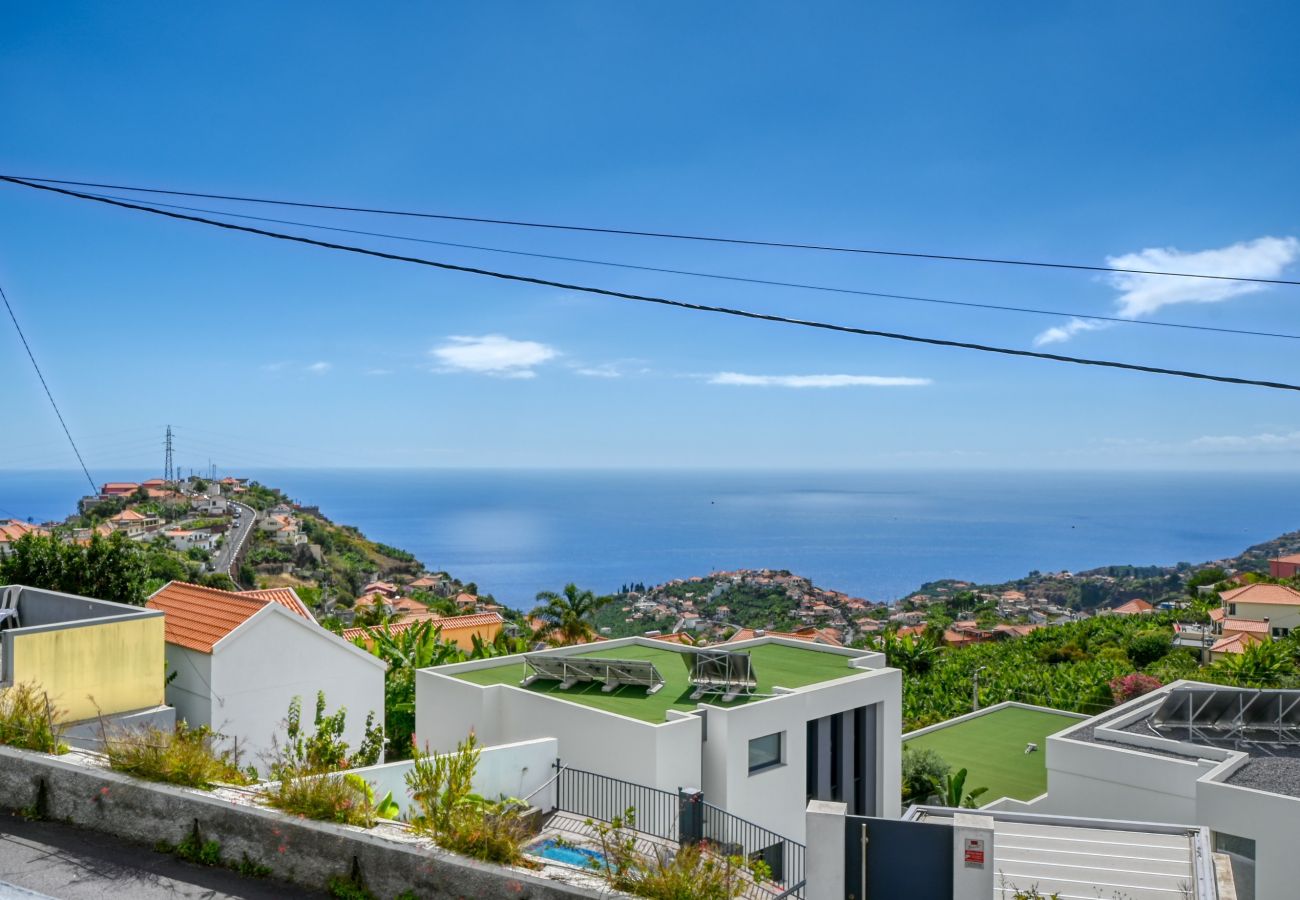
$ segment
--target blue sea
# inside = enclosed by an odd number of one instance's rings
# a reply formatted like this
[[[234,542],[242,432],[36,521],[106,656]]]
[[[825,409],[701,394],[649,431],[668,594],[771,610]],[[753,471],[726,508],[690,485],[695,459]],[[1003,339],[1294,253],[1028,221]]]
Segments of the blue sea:
[[[411,551],[432,569],[444,569],[515,607],[528,607],[540,590],[559,590],[568,580],[603,593],[628,582],[653,582],[740,567],[786,568],[820,584],[874,600],[895,600],[928,580],[949,577],[996,583],[1034,571],[1078,570],[1109,564],[1169,564],[1217,559],[1300,527],[1300,475],[1101,473],[962,473],[639,471],[366,470],[254,470],[240,473],[282,488],[301,503],[314,504],[335,521],[355,525],[372,538]],[[88,486],[75,472],[0,472],[0,515],[43,520],[67,515]],[[113,472],[114,479],[142,479],[155,473]]]

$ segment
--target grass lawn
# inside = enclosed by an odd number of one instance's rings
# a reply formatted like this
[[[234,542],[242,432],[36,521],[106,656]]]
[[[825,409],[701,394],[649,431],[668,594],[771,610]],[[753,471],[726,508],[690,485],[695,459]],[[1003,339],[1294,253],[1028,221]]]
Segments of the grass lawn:
[[[537,681],[526,690],[547,694],[607,711],[652,722],[664,722],[669,708],[689,712],[701,704],[690,700],[691,690],[684,654],[668,649],[635,645],[615,649],[587,651],[580,656],[623,659],[652,660],[666,683],[657,693],[647,696],[644,688],[626,686],[604,694],[599,683],[578,684],[562,692],[555,681]],[[770,693],[774,686],[796,688],[863,672],[849,667],[849,658],[821,651],[769,644],[749,649],[753,667],[758,677],[758,693]],[[493,667],[459,673],[456,677],[479,684],[519,684],[525,673],[524,663],[520,660]],[[715,695],[700,701],[721,706],[721,698]],[[728,706],[760,700],[741,697]]]
[[[1058,713],[1010,707],[906,740],[905,745],[914,749],[933,749],[954,769],[968,768],[967,789],[987,787],[989,791],[980,797],[980,802],[990,802],[1004,796],[1029,801],[1047,790],[1045,759],[1047,736],[1079,721],[1076,717]],[[1030,741],[1038,745],[1038,752],[1026,754],[1024,749]]]

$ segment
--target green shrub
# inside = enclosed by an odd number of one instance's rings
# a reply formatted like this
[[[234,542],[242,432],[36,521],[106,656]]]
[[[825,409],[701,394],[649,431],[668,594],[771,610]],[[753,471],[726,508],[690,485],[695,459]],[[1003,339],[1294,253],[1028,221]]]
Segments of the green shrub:
[[[506,865],[532,865],[523,854],[522,848],[530,834],[519,814],[525,806],[521,801],[510,799],[491,801],[473,793],[471,785],[480,753],[473,732],[459,744],[456,753],[439,756],[417,753],[406,780],[412,799],[420,811],[411,823],[418,832],[427,833],[443,848],[480,860]]]
[[[1161,659],[1172,650],[1172,637],[1170,633],[1164,630],[1152,629],[1138,632],[1129,637],[1125,645],[1125,650],[1135,666],[1139,668],[1145,668],[1149,665]]]
[[[357,776],[339,776],[335,774],[302,772],[288,774],[268,788],[264,795],[270,805],[287,813],[313,819],[368,828],[375,824],[376,816],[367,785]]]
[[[907,743],[903,744],[902,770],[902,792],[904,801],[924,802],[941,790],[941,786],[951,770],[951,766],[935,751],[927,748],[914,749]]]
[[[208,790],[218,783],[248,784],[255,780],[239,768],[237,761],[229,751],[218,750],[217,743],[220,737],[207,726],[191,729],[181,722],[171,733],[155,727],[136,728],[112,734],[104,734],[104,748],[111,768],[143,779]]]
[[[20,748],[55,754],[66,753],[67,747],[62,742],[62,728],[58,721],[59,711],[54,709],[47,694],[33,683],[20,683],[0,690],[0,743]]]
[[[588,820],[586,825],[596,831],[603,861],[593,860],[591,864],[613,888],[654,900],[731,900],[746,893],[751,884],[761,883],[771,877],[770,867],[760,860],[746,860],[741,856],[717,854],[708,844],[682,846],[671,858],[658,854],[644,854],[636,847],[635,812],[631,808],[610,823],[598,823]]]

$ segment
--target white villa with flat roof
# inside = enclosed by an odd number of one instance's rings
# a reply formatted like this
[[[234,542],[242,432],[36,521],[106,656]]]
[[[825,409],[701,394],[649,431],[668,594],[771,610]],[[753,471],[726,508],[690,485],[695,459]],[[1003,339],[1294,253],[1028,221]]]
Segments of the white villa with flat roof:
[[[706,802],[796,842],[804,841],[805,807],[810,799],[837,800],[857,814],[897,817],[900,812],[901,672],[886,667],[883,654],[770,637],[730,644],[724,649],[748,655],[757,686],[754,695],[692,697],[690,659],[696,648],[640,637],[635,637],[527,654],[544,659],[650,661],[664,681],[657,691],[624,683],[606,691],[598,680],[563,688],[560,681],[542,679],[523,685],[528,672],[522,654],[419,670],[416,681],[416,743],[423,748],[448,752],[472,730],[484,747],[550,737],[557,739],[560,758],[565,766],[663,790],[700,789]]]

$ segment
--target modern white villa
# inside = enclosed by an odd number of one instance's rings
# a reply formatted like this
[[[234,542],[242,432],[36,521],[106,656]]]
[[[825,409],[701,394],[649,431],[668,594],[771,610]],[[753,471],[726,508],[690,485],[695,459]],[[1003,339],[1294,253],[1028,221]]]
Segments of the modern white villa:
[[[1300,691],[1240,689],[1181,680],[1049,736],[1046,749],[1048,792],[1030,803],[1000,804],[1002,810],[1015,809],[1051,814],[1194,825],[1209,829],[1214,850],[1231,856],[1240,900],[1279,900],[1300,896],[1300,855],[1295,848],[1300,829]]]
[[[266,758],[281,735],[292,698],[301,697],[304,720],[311,721],[318,691],[324,692],[329,713],[341,707],[347,710],[344,738],[353,750],[361,744],[367,715],[373,712],[378,722],[383,723],[385,662],[319,626],[289,588],[235,593],[173,581],[150,597],[147,607],[163,611],[167,674],[166,698],[180,719],[195,727],[205,725],[237,742],[243,761],[265,771]]]
[[[900,814],[901,673],[886,666],[882,654],[768,636],[704,650],[642,636],[420,670],[416,682],[416,742],[436,752],[450,751],[472,730],[484,747],[553,737],[566,767],[664,791],[700,791],[707,803],[793,841],[804,842],[805,810],[809,799],[839,800],[854,814],[896,817]]]

